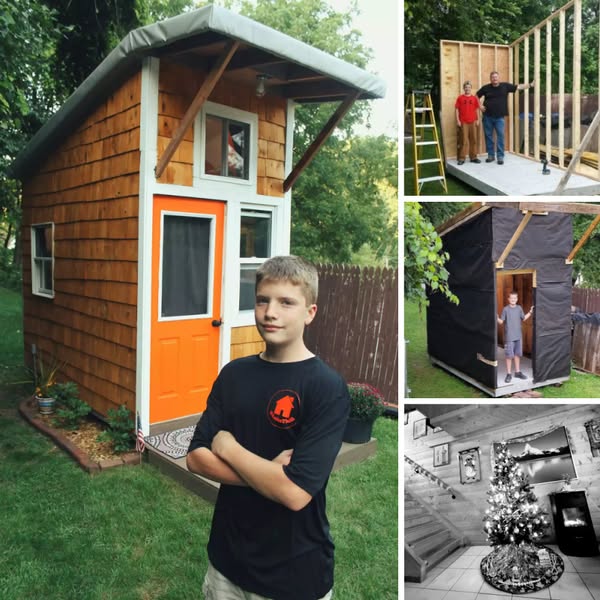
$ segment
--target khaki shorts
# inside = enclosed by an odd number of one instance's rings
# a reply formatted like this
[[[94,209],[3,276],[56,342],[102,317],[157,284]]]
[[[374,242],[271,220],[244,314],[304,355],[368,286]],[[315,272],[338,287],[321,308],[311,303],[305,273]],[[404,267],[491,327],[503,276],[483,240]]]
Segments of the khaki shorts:
[[[204,581],[202,590],[204,595],[204,600],[268,600],[270,599],[243,590],[234,584],[214,568],[210,562],[208,568]],[[320,600],[330,600],[333,596],[332,590]]]

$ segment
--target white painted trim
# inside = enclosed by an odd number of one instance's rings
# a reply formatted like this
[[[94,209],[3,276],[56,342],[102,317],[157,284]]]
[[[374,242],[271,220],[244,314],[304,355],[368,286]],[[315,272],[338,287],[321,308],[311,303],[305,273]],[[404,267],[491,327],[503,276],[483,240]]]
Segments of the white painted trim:
[[[212,196],[211,190],[218,190],[226,187],[230,190],[229,197],[242,195],[248,197],[256,195],[258,147],[258,114],[207,101],[203,105],[194,122],[194,145],[193,186]],[[242,179],[204,174],[205,152],[205,120],[207,114],[240,122],[249,125],[248,179]]]
[[[157,158],[159,58],[145,58],[142,65],[140,121],[140,180],[138,219],[138,288],[137,311],[136,384],[136,410],[140,416],[142,430],[145,435],[149,435],[150,380],[151,330],[152,278],[152,247],[153,199],[155,179],[155,169]]]
[[[291,243],[291,215],[292,189],[290,189],[284,195],[281,213],[281,219],[278,225],[282,233],[281,238],[281,246],[278,248],[277,253],[286,255],[290,253]],[[293,100],[288,100],[287,106],[286,121],[285,158],[284,172],[286,177],[291,173],[293,166],[293,154],[295,122],[295,109],[296,105]]]
[[[213,306],[215,286],[214,277],[215,270],[216,228],[217,215],[210,214],[183,212],[168,210],[161,210],[161,228],[159,270],[158,293],[158,313],[155,318],[159,322],[168,322],[185,320],[204,319],[213,319]],[[209,261],[207,277],[208,281],[207,294],[207,313],[165,317],[162,316],[162,300],[163,266],[164,222],[165,216],[175,216],[190,217],[210,220],[209,257]]]

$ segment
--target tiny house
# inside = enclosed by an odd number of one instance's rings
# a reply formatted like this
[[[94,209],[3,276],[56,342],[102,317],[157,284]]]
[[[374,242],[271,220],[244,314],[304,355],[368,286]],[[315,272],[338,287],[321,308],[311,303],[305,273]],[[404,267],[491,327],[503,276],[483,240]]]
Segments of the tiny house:
[[[432,362],[495,397],[511,394],[518,391],[563,382],[569,378],[571,354],[572,261],[576,252],[590,235],[598,221],[598,216],[574,250],[571,213],[580,212],[600,215],[600,205],[564,203],[481,202],[473,204],[438,228],[445,249],[451,257],[445,266],[449,272],[449,286],[460,302],[456,306],[438,293],[429,294],[430,305],[427,310],[428,353]],[[520,367],[528,379],[505,382],[506,370],[503,346],[503,327],[496,322],[514,289],[518,294],[518,302],[526,313],[534,305],[533,317],[523,324],[523,356]]]
[[[24,340],[29,361],[33,345],[44,358],[55,356],[67,362],[61,377],[77,382],[82,397],[101,415],[122,403],[140,416],[146,434],[150,425],[201,413],[217,371],[230,360],[257,352],[263,347],[253,324],[254,272],[267,257],[290,252],[291,186],[355,100],[383,97],[386,87],[378,77],[279,32],[217,6],[212,5],[129,33],[34,137],[13,164],[13,173],[23,183]],[[294,107],[298,103],[340,102],[333,115],[296,166],[293,162]]]

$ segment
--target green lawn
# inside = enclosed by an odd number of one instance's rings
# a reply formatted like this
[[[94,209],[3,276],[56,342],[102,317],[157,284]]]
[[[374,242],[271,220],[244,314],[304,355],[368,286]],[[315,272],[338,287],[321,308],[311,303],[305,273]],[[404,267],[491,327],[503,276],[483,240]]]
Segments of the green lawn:
[[[206,547],[213,507],[149,466],[112,469],[92,477],[80,469],[73,460],[19,418],[0,410],[0,600],[30,599],[61,600],[201,600],[200,586],[207,566]],[[376,457],[332,474],[328,491],[328,512],[336,548],[336,600],[395,600],[398,595],[398,480],[398,422],[381,418],[375,424],[374,433],[379,443]],[[0,298],[9,300],[10,309],[2,301],[2,326],[14,324],[15,332],[9,332],[10,344],[3,338],[0,359],[3,370],[8,366],[23,374],[20,328],[20,303],[17,296],[0,289]],[[15,407],[23,390],[7,379],[0,381],[1,409]]]
[[[456,178],[450,175],[446,174],[447,185],[448,189],[448,196],[466,196],[483,195],[479,191]],[[415,195],[414,175],[413,171],[405,170],[413,165],[413,152],[411,143],[405,143],[404,147],[405,153],[404,189],[405,195]],[[446,195],[443,188],[439,182],[428,182],[423,185],[421,192],[421,196],[441,196]],[[434,176],[438,176],[438,166],[434,163],[428,163],[421,166],[419,174],[419,178]],[[435,158],[435,152],[434,147],[424,147],[423,150],[422,158]]]
[[[487,394],[461,380],[457,377],[430,363],[427,352],[426,327],[425,309],[421,314],[416,303],[405,301],[404,315],[405,331],[404,337],[410,342],[406,345],[407,375],[407,382],[411,398],[490,398]],[[559,387],[549,386],[535,389],[542,393],[544,398],[600,398],[600,377],[590,374],[583,373],[572,369],[570,379]]]

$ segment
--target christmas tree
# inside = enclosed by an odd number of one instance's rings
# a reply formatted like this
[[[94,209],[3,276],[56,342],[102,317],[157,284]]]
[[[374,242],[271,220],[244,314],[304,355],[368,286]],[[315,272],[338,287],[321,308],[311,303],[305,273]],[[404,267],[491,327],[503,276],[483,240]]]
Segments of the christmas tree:
[[[548,525],[547,515],[540,507],[530,485],[527,477],[510,453],[504,442],[499,447],[487,500],[491,507],[486,510],[485,529],[489,541],[492,546],[507,544],[539,544],[544,532]]]
[[[541,545],[541,539],[548,524],[547,516],[538,504],[527,477],[510,453],[505,443],[501,443],[498,449],[488,496],[489,507],[484,520],[488,540],[494,548],[482,561],[480,566],[483,577],[491,585],[505,592],[516,594],[530,593],[544,588],[558,580],[564,569],[563,561],[552,550]]]

